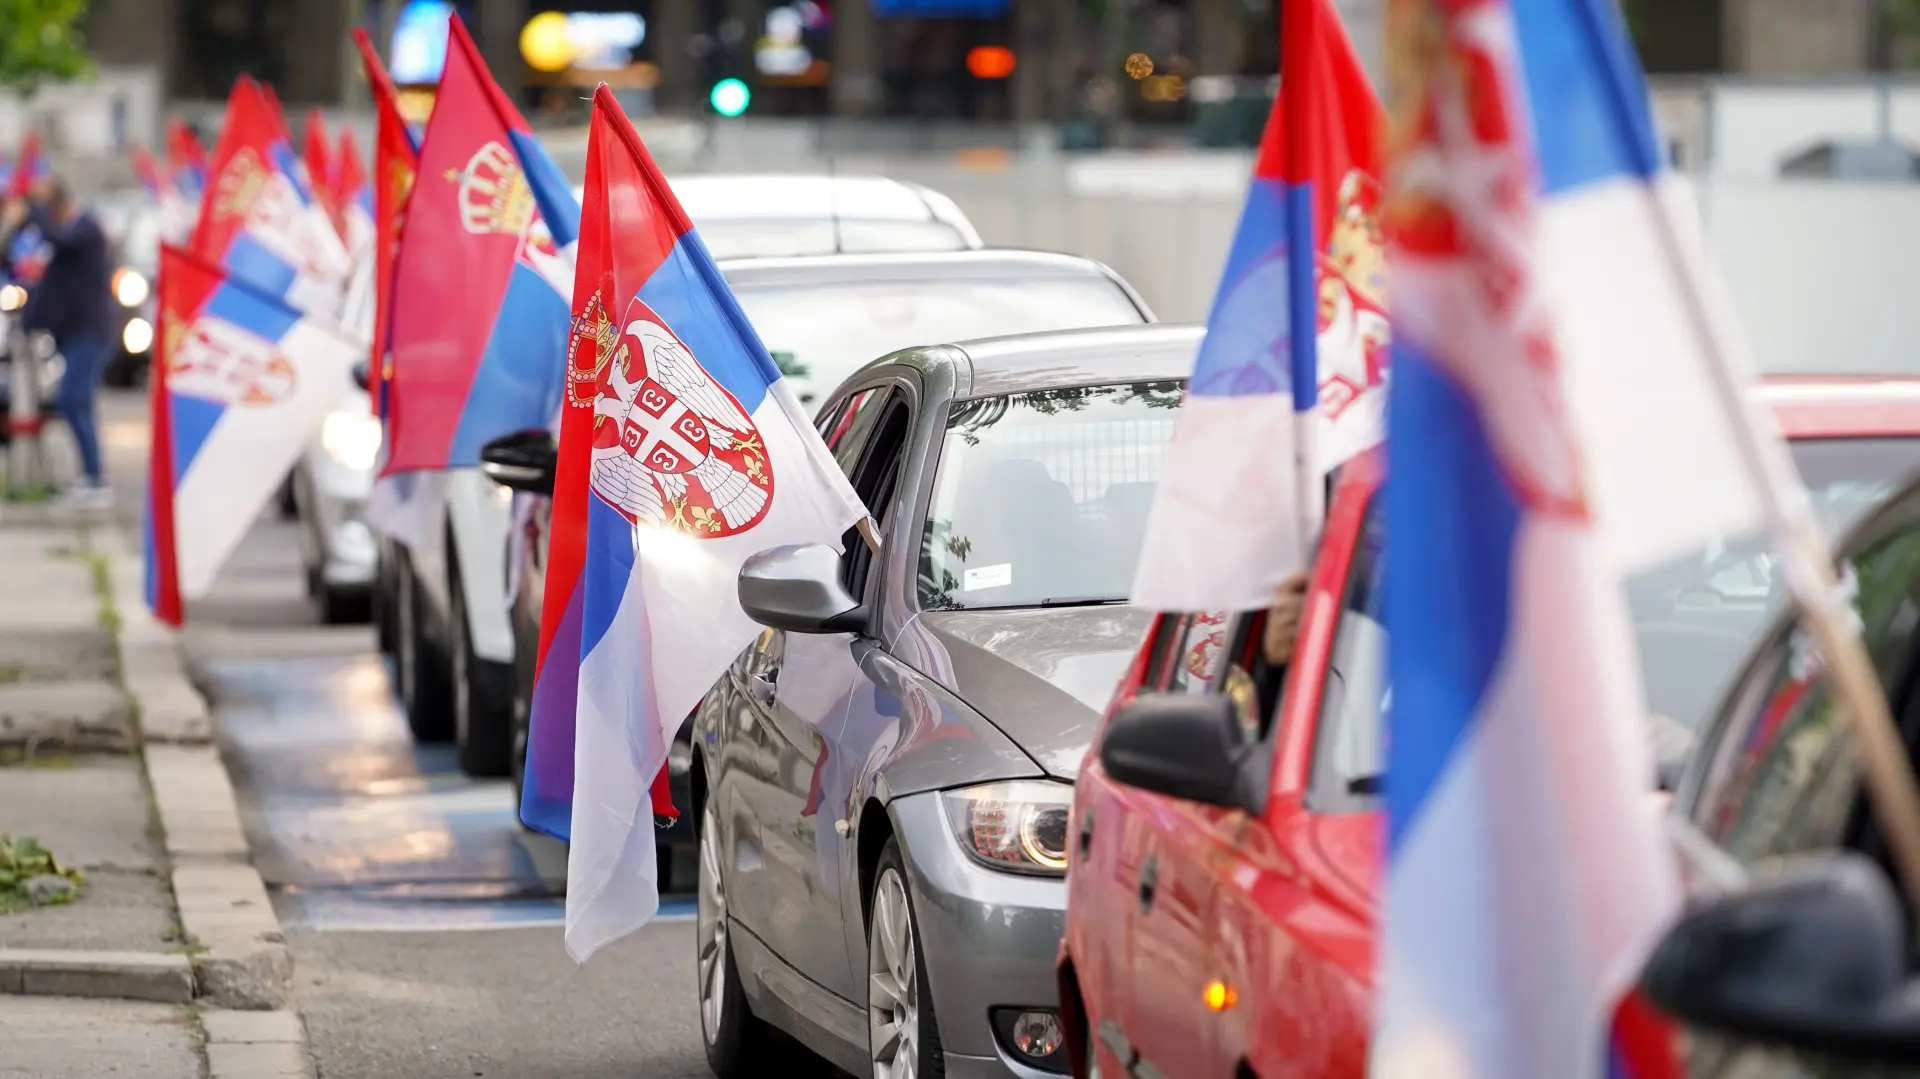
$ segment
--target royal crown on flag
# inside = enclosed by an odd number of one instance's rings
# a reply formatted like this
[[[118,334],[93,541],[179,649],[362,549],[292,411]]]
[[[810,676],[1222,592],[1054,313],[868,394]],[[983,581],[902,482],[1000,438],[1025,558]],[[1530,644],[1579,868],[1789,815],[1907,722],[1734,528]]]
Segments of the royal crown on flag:
[[[526,175],[512,152],[499,142],[489,142],[480,147],[461,170],[448,170],[445,178],[459,185],[459,205],[464,228],[470,233],[500,233],[523,237],[535,217],[536,204]]]
[[[222,217],[243,216],[248,214],[267,184],[269,176],[266,164],[250,147],[241,147],[230,159],[216,182],[213,204],[215,214]]]
[[[1326,265],[1337,273],[1362,298],[1376,305],[1386,303],[1386,264],[1384,243],[1376,212],[1380,198],[1377,182],[1355,169],[1343,179],[1337,197],[1336,208],[1324,257]],[[1324,278],[1320,285],[1323,308],[1330,302],[1329,290],[1338,287],[1336,282]]]
[[[606,312],[600,291],[596,291],[588,301],[581,314],[573,319],[572,334],[569,341],[568,380],[569,403],[575,407],[592,407],[606,363],[613,355],[619,343],[619,328]]]

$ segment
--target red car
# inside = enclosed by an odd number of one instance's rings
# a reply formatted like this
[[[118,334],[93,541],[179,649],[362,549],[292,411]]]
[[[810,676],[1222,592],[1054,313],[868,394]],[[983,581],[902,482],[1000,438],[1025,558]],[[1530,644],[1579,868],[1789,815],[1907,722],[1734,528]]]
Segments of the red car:
[[[1342,469],[1309,583],[1290,664],[1269,665],[1261,646],[1266,613],[1160,615],[1122,683],[1075,789],[1067,926],[1058,967],[1075,1075],[1222,1079],[1363,1078],[1371,1030],[1377,893],[1383,836],[1379,799],[1385,764],[1381,718],[1387,702],[1379,507],[1383,460],[1376,451]],[[1651,711],[1667,734],[1663,777],[1684,759],[1690,731],[1700,728],[1786,595],[1761,536],[1727,537],[1634,577],[1627,585]],[[1817,507],[1836,534],[1920,471],[1920,380],[1809,378],[1769,379],[1761,395],[1774,408]]]

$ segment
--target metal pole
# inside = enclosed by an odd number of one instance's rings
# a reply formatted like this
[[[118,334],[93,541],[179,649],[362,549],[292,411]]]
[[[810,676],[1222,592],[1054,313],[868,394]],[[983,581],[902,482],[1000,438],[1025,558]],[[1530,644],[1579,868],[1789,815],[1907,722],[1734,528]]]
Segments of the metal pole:
[[[40,363],[30,336],[15,319],[6,334],[7,350],[11,360],[10,401],[7,422],[9,436],[8,453],[8,497],[18,501],[39,493],[45,481],[44,457],[41,440],[42,414],[40,395]]]

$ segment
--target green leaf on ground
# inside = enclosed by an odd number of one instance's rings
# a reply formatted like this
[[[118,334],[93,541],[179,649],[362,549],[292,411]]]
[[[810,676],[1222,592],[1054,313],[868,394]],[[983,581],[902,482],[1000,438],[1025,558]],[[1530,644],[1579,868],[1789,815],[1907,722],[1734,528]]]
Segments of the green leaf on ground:
[[[70,903],[79,896],[85,877],[81,869],[64,866],[36,837],[16,837],[0,832],[0,913],[13,913],[32,906]],[[73,886],[69,889],[37,897],[29,885],[40,878],[61,878]]]

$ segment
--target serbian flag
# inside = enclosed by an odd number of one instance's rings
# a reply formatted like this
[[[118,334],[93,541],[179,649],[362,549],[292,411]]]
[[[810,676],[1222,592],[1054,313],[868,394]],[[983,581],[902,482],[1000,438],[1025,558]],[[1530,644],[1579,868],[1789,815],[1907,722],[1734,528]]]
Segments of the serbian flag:
[[[23,141],[19,155],[6,179],[3,193],[6,198],[25,198],[31,184],[49,174],[48,165],[42,153],[38,132],[30,131]]]
[[[570,840],[565,941],[576,961],[647,921],[658,908],[653,816],[674,812],[661,781],[671,736],[714,681],[761,629],[739,607],[735,585],[745,559],[772,546],[803,543],[841,544],[841,536],[867,514],[741,310],[711,256],[605,84],[595,94],[587,157],[581,244],[531,725],[522,817],[531,827]]]
[[[352,343],[274,295],[186,250],[166,245],[161,254],[157,349],[150,389],[152,443],[144,535],[147,572],[146,595],[155,616],[173,626],[182,623],[184,602],[204,596],[224,563],[325,420],[351,389],[350,370],[358,352]]]
[[[161,238],[164,243],[183,244],[190,236],[193,225],[193,210],[151,152],[144,147],[136,146],[132,148],[133,167],[142,184],[154,201],[158,211]]]
[[[376,253],[373,192],[350,132],[343,129],[335,162],[334,192],[335,223],[353,261],[354,269],[348,283],[343,306],[342,326],[357,339],[373,343],[377,304],[379,260]]]
[[[1674,860],[1643,804],[1652,770],[1644,698],[1620,576],[1758,521],[1759,491],[1739,457],[1742,444],[1784,454],[1766,416],[1741,405],[1753,379],[1706,266],[1690,196],[1667,170],[1634,52],[1613,0],[1429,0],[1395,9],[1392,39],[1408,44],[1394,82],[1410,87],[1406,155],[1395,163],[1388,229],[1396,339],[1388,441],[1386,592],[1393,696],[1387,754],[1388,861],[1374,1075],[1664,1079],[1679,1074],[1669,1033],[1629,989],[1680,898]]]
[[[1266,606],[1282,579],[1306,564],[1319,518],[1325,473],[1382,438],[1385,377],[1389,346],[1382,247],[1376,222],[1386,118],[1329,0],[1299,0],[1283,5],[1282,82],[1262,138],[1247,199],[1163,466],[1132,592],[1133,603],[1154,610],[1239,610]]]
[[[391,295],[393,267],[418,166],[419,146],[399,107],[397,90],[365,30],[356,28],[353,37],[362,57],[365,73],[376,108],[376,126],[372,188],[374,229],[377,240],[375,251],[375,300],[370,361],[369,393],[374,414],[384,415],[390,355]]]
[[[338,207],[334,197],[334,178],[335,164],[331,156],[331,147],[323,116],[319,108],[313,107],[306,114],[303,135],[302,163],[308,187],[315,199],[326,211],[331,221],[338,223]]]
[[[282,124],[260,85],[244,75],[236,83],[229,101],[225,123],[213,156],[212,177],[204,208],[195,229],[192,251],[235,276],[316,316],[332,320],[338,319],[342,287],[351,268],[348,256],[325,211],[306,182]]]
[[[391,442],[380,475],[477,466],[480,446],[505,433],[548,426],[559,405],[565,372],[569,297],[573,290],[573,245],[579,210],[568,183],[490,76],[460,21],[454,17],[438,98],[421,149],[417,185],[408,202],[391,292],[391,371],[386,393]]]
[[[169,120],[167,132],[167,171],[174,186],[188,203],[198,212],[206,185],[207,155],[194,131],[177,116]]]

